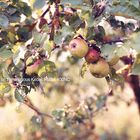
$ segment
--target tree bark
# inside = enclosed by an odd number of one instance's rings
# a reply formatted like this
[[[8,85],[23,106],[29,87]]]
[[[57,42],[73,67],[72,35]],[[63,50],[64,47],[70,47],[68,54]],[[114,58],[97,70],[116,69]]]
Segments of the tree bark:
[[[140,87],[139,76],[133,75],[131,75],[130,78],[130,83],[132,88],[135,95],[136,100],[138,105],[139,112],[140,114]]]

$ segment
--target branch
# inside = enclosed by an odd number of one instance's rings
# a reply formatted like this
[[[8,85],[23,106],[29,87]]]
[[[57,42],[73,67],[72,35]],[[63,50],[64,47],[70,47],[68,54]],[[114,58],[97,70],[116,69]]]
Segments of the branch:
[[[30,32],[34,29],[38,22],[36,19],[30,26],[29,28],[29,32]],[[43,18],[50,9],[50,4],[45,11],[44,11],[40,17],[41,18]],[[26,26],[26,25],[25,24],[25,26]]]
[[[50,115],[45,113],[40,112],[39,109],[34,106],[30,99],[26,97],[26,98],[23,103],[30,108],[35,111],[38,115],[47,117],[52,118],[54,117]]]
[[[51,131],[50,131],[45,123],[45,119],[44,121],[45,118],[43,117],[48,117],[52,119],[53,117],[51,115],[44,113],[40,112],[33,104],[29,98],[26,98],[23,103],[33,110],[39,115],[42,116],[42,122],[41,123],[43,128],[42,132],[43,136],[48,137],[48,139],[52,140],[55,139],[55,138]]]
[[[130,84],[132,88],[135,95],[138,106],[139,112],[140,114],[140,86],[139,77],[135,75],[131,75],[130,78]]]
[[[50,4],[47,9],[44,11],[40,17],[44,17],[46,14],[50,9]]]
[[[138,107],[139,111],[140,114],[140,85],[139,76],[135,75],[132,75],[128,76],[128,71],[127,74],[125,77],[126,83],[127,81],[130,85],[134,93]],[[131,56],[129,57],[122,57],[121,59],[124,63],[125,64],[131,67],[133,63],[133,57]],[[128,70],[129,72],[129,69]]]

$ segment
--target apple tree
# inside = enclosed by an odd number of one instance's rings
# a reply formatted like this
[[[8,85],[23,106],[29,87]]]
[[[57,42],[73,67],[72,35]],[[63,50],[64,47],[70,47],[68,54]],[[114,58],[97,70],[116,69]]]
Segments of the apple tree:
[[[92,135],[91,139],[96,139],[96,135],[92,131],[95,127],[94,123],[92,119],[100,111],[104,111],[108,97],[113,94],[115,88],[119,86],[123,90],[127,82],[132,87],[138,107],[140,111],[140,85],[139,81],[140,67],[140,42],[139,38],[140,34],[139,30],[140,28],[140,0],[91,0],[39,0],[1,0],[0,3],[0,105],[4,106],[9,100],[11,103],[13,98],[17,100],[20,104],[25,104],[35,112],[35,115],[31,118],[31,122],[37,127],[41,127],[42,129],[40,137],[47,137],[49,140],[56,139],[52,131],[48,130],[46,121],[52,120],[65,129],[74,129],[75,125],[80,125],[87,129],[84,135],[79,134],[71,139],[88,139],[88,135]],[[62,80],[63,75],[69,71],[69,67],[65,69],[64,65],[71,67],[76,72],[75,65],[78,65],[79,71],[79,77],[83,78],[87,77],[87,73],[91,73],[89,79],[94,78],[105,79],[109,87],[105,94],[94,97],[85,98],[83,102],[77,101],[74,108],[67,104],[63,108],[59,109],[55,106],[51,114],[42,112],[32,103],[32,99],[28,97],[33,90],[37,90],[41,94],[47,98],[49,93],[54,90],[59,90],[63,91],[66,85],[69,84],[69,79]],[[64,62],[63,66],[58,64],[60,56]],[[74,100],[74,95],[69,95]],[[49,86],[46,93],[46,86]],[[72,80],[71,84],[75,84]]]

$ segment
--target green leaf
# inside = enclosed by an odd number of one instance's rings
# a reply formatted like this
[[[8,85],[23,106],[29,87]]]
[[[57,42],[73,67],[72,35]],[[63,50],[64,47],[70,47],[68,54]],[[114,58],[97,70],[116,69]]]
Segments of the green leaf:
[[[100,96],[99,96],[97,101],[96,102],[96,106],[98,110],[102,108],[102,106],[103,108],[105,104],[107,99],[107,96],[103,95],[102,95]]]
[[[104,45],[101,49],[101,53],[102,57],[104,57],[107,61],[110,60],[111,60],[111,57],[112,59],[115,54],[115,51],[117,46],[115,45]]]
[[[57,121],[61,121],[61,120],[64,116],[64,110],[62,109],[56,109],[58,110],[54,110],[53,109],[52,114]]]
[[[80,75],[83,79],[85,74],[85,73],[87,70],[87,68],[88,66],[86,61],[82,66],[81,70],[80,71]]]
[[[133,14],[131,15],[135,17],[134,18],[139,18],[140,16],[140,9],[131,4],[127,6],[129,7],[128,8],[130,11],[130,15]],[[140,19],[138,19],[138,20],[139,20]]]
[[[57,33],[54,37],[54,40],[55,44],[60,45],[62,44],[63,35],[61,33]]]
[[[47,76],[48,78],[52,77],[50,78],[56,78],[57,76],[57,70],[54,62],[49,61],[45,61],[44,60],[43,65],[40,69],[39,67],[38,73],[39,77],[42,77],[43,78]]]
[[[36,115],[32,116],[31,121],[31,125],[34,127],[32,129],[35,131],[39,130],[41,128],[41,124],[42,120],[41,116],[34,116]]]
[[[61,3],[64,4],[75,5],[73,6],[78,5],[84,4],[82,3],[85,1],[81,0],[61,0]]]
[[[37,32],[33,30],[33,36],[32,36],[34,40],[36,43],[40,43],[42,38],[42,37],[39,32]]]
[[[0,10],[1,8],[5,8],[9,5],[3,2],[0,2]]]
[[[8,17],[10,22],[12,23],[19,22],[21,18],[20,16],[21,16],[20,12],[18,11],[16,11],[16,12]]]
[[[11,1],[15,4],[19,2],[19,0],[13,0]]]
[[[140,52],[139,55],[138,53],[134,63],[132,67],[132,71],[131,74],[136,75],[140,75]]]
[[[140,64],[135,63],[133,66],[131,74],[136,75],[140,75]]]
[[[32,0],[33,2],[33,8],[35,9],[39,9],[43,8],[45,4],[45,0]]]
[[[5,28],[7,28],[9,25],[9,21],[7,17],[8,16],[3,15],[5,14],[0,14],[0,27]]]
[[[56,34],[55,33],[54,39],[54,43],[55,41],[56,45],[60,45],[64,42],[70,40],[71,36],[74,34],[73,29],[69,26],[63,26],[61,30]]]
[[[94,34],[93,32],[94,28],[93,27],[89,27],[88,29],[87,27],[87,34],[86,38],[89,40],[93,40]]]
[[[137,5],[132,3],[134,2],[128,2],[128,1],[124,3],[119,3],[119,4],[114,6],[114,7],[111,8],[109,12],[111,13],[115,13],[113,14],[118,13],[119,13],[123,15],[125,14],[126,15],[131,16],[135,19],[139,19],[138,20],[140,19],[140,10],[138,6],[139,4],[136,6]]]
[[[136,33],[135,33],[130,36],[130,39],[127,45],[131,46],[131,48],[135,49],[139,54],[140,52],[140,42],[139,35],[140,37],[140,32]]]
[[[41,123],[41,118],[38,116],[32,116],[31,120],[33,124],[37,125]]]
[[[20,40],[20,41],[25,42],[32,37],[32,33],[30,31],[29,33],[29,28],[27,27],[21,27],[17,30],[17,34]]]
[[[34,60],[32,56],[28,57],[28,59],[26,61],[26,66],[28,66],[34,63]]]
[[[108,61],[109,61],[116,55],[120,57],[125,56],[127,56],[129,53],[131,47],[126,44],[120,45],[122,46],[118,46],[115,44],[111,45],[107,44],[108,45],[104,45],[101,49],[101,53],[102,57],[103,57]]]
[[[12,56],[13,55],[12,51],[5,49],[0,49],[0,59],[4,59],[4,60]]]
[[[116,53],[119,57],[126,56],[130,54],[130,50],[131,46],[128,46],[124,43],[122,46],[118,47],[117,46],[115,51]]]
[[[92,17],[91,11],[82,11],[80,17],[85,21],[86,21],[88,27],[92,27],[94,24],[93,15]]]
[[[46,39],[44,42],[43,47],[48,53],[49,54],[50,54],[54,44],[54,42],[50,40]]]
[[[74,31],[75,30],[84,22],[80,17],[78,14],[76,14],[72,16],[67,19],[67,20],[69,23],[70,27],[69,28],[71,27]]]
[[[10,5],[6,8],[6,13],[7,11],[8,15],[10,15],[14,14],[17,10],[17,8],[12,5]]]
[[[131,5],[136,6],[134,7],[139,8],[139,0],[132,0],[130,1]]]
[[[108,85],[109,83],[111,87],[112,85],[112,88],[115,84],[119,85],[118,84],[121,86],[124,86],[124,77],[121,75],[117,74],[115,69],[113,68],[111,68],[110,71],[110,77],[108,83]]]
[[[68,62],[72,65],[77,64],[79,60],[78,58],[72,56],[68,56],[67,58]]]
[[[88,29],[86,28],[80,28],[77,32],[78,35],[79,33],[82,37],[86,38],[88,31]]]
[[[14,33],[10,32],[8,32],[7,37],[10,42],[13,43],[16,41],[16,37]]]
[[[11,89],[11,85],[10,87],[9,83],[5,82],[1,83],[0,84],[0,94],[8,93]],[[0,80],[2,80],[1,78]]]
[[[19,9],[19,11],[25,15],[26,16],[30,16],[32,12],[31,9],[30,5],[29,7],[27,3],[23,2],[19,2],[17,5]]]
[[[25,93],[22,93],[24,92],[20,89],[15,89],[14,96],[15,94],[15,99],[19,102],[23,102],[24,101]]]

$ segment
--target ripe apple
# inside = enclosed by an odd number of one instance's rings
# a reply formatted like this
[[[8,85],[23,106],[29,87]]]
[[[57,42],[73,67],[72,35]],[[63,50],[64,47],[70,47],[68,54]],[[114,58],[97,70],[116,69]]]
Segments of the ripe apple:
[[[110,70],[108,63],[102,58],[101,58],[95,63],[90,63],[89,65],[89,69],[92,75],[98,78],[102,78],[107,76],[109,74]]]
[[[69,50],[73,56],[78,58],[82,58],[87,54],[88,50],[88,45],[84,39],[78,37],[74,39],[69,43]]]
[[[99,52],[96,50],[92,48],[90,49],[89,50],[87,54],[86,53],[85,60],[89,63],[95,62],[99,59],[100,55],[100,52]]]
[[[42,60],[39,59],[37,60],[31,65],[26,67],[26,72],[25,70],[26,74],[30,75],[34,73],[38,74],[37,73],[39,69],[41,65],[42,67]]]

